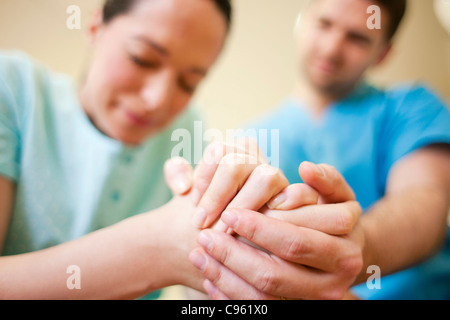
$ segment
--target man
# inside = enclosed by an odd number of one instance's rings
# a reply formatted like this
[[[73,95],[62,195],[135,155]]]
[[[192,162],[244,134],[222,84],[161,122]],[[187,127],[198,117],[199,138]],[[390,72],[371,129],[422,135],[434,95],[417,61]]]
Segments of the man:
[[[369,85],[363,80],[367,70],[380,64],[390,52],[393,38],[405,12],[406,0],[314,0],[303,13],[298,38],[298,56],[300,75],[294,96],[287,100],[273,113],[262,119],[253,127],[280,130],[280,167],[292,184],[299,181],[297,172],[298,164],[307,161],[332,165],[343,175],[354,191],[364,213],[358,223],[348,225],[344,236],[316,232],[246,210],[228,210],[221,218],[235,233],[268,250],[263,252],[243,244],[227,234],[210,230],[203,230],[198,238],[203,250],[196,251],[195,262],[202,255],[202,263],[196,264],[207,279],[205,288],[212,298],[244,299],[249,297],[262,298],[280,297],[291,298],[342,298],[351,285],[361,284],[352,291],[360,298],[403,299],[450,299],[450,239],[447,233],[447,214],[450,202],[450,114],[444,103],[426,88],[414,84],[383,91]],[[381,29],[368,29],[368,8],[371,4],[381,8]],[[279,197],[270,207],[282,209],[283,198]],[[378,271],[383,277],[380,282],[370,282]],[[329,194],[337,193],[343,184],[329,190]],[[293,270],[291,262],[304,265]],[[305,168],[300,167],[300,174],[304,181]],[[350,201],[349,197],[328,202]],[[330,174],[319,169],[317,176]],[[351,274],[358,269],[359,274],[352,279]],[[335,258],[337,250],[344,259]],[[314,183],[308,180],[308,184],[314,187]]]

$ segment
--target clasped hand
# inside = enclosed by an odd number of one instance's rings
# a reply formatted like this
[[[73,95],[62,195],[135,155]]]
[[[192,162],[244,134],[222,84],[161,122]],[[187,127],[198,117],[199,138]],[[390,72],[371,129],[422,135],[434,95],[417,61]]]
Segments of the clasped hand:
[[[361,209],[352,190],[335,168],[324,164],[317,165],[307,162],[300,164],[299,175],[304,183],[291,185],[280,170],[269,165],[253,140],[243,139],[232,145],[214,142],[205,150],[204,157],[195,170],[185,161],[179,158],[169,160],[165,167],[166,180],[175,194],[189,196],[196,207],[193,222],[197,228],[202,229],[197,238],[199,246],[190,253],[189,259],[205,278],[203,285],[206,293],[213,299],[342,299],[361,271],[363,263],[364,235],[358,222],[361,214]]]

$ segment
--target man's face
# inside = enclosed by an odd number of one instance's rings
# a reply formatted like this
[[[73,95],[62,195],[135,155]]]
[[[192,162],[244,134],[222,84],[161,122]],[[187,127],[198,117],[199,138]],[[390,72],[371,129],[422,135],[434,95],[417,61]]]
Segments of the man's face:
[[[381,62],[389,50],[390,45],[386,38],[386,32],[385,25],[388,21],[385,11],[381,8],[381,29],[368,29],[367,22],[372,14],[367,12],[368,7],[377,3],[367,0],[315,0],[310,6],[302,17],[298,38],[298,49],[300,66],[303,78],[314,88],[328,95],[339,96],[352,90],[362,78],[364,73],[368,68]]]

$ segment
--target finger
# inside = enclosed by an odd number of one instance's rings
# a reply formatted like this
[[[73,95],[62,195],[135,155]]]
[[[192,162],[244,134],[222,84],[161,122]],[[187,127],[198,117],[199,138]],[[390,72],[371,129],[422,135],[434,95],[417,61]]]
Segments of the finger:
[[[353,191],[339,172],[332,166],[325,164],[321,164],[317,165],[309,162],[303,162],[299,167],[299,174],[303,181],[318,191],[321,196],[320,199],[320,203],[336,203],[355,200],[355,196]]]
[[[205,150],[204,154],[194,173],[194,179],[193,192],[194,203],[196,206],[209,186],[223,157],[228,154],[239,153],[251,155],[259,159],[260,164],[265,160],[259,156],[259,150],[253,146],[252,142],[243,140],[239,140],[234,144],[218,142],[211,143]]]
[[[221,161],[208,188],[202,197],[197,207],[194,217],[194,225],[199,228],[205,228],[218,219],[220,214],[237,194],[253,171],[259,164],[257,160],[250,155],[234,153],[224,156]]]
[[[261,151],[258,144],[256,139],[251,138],[247,137],[242,137],[244,138],[239,138],[234,141],[234,143],[244,149],[246,153],[253,156],[257,158],[260,163],[268,163],[267,159]]]
[[[192,251],[189,256],[190,260],[202,273],[208,282],[204,283],[204,288],[207,294],[214,300],[224,300],[231,299],[235,300],[252,299],[269,299],[270,297],[264,294],[252,286],[209,255],[202,248],[197,248]]]
[[[244,243],[225,233],[212,230],[204,230],[199,235],[199,242],[204,248],[207,253],[207,262],[202,270],[203,275],[212,282],[227,296],[233,299],[277,299],[281,296],[288,298],[314,298],[320,292],[329,285],[330,281],[326,274],[316,270],[288,262],[275,256],[263,252]],[[251,290],[246,283],[250,285],[257,290]],[[238,278],[227,272],[231,270]],[[237,280],[241,278],[244,282]]]
[[[294,184],[287,187],[267,203],[268,208],[272,210],[291,210],[296,209],[300,207],[308,205],[317,204],[319,197],[318,192],[314,189],[306,184]]]
[[[362,210],[359,204],[355,201],[349,201],[344,203],[334,204],[311,205],[302,207],[298,209],[288,211],[272,210],[264,210],[262,213],[267,216],[302,227],[313,229],[327,234],[339,236],[347,235],[351,232],[358,221],[361,215]]]
[[[204,193],[211,182],[214,175],[217,169],[218,165],[225,154],[224,144],[220,142],[214,142],[207,146],[204,152],[203,156],[201,160],[195,169],[194,174],[193,197],[195,200],[194,205],[197,205],[201,197]]]
[[[241,208],[256,211],[260,210],[269,200],[286,188],[289,184],[283,173],[279,169],[272,167],[267,164],[262,164],[254,169],[245,183],[245,184],[231,201],[224,209],[229,208]],[[215,227],[216,230],[227,231],[228,227],[219,221]]]
[[[193,180],[193,170],[191,166],[188,161],[183,158],[178,157],[167,160],[164,166],[164,173],[165,179],[169,187],[174,194],[175,195],[183,195],[190,191],[192,186]]]
[[[203,287],[210,298],[212,300],[230,300],[230,298],[228,297],[215,286],[210,280],[206,279],[205,279],[203,283]]]
[[[283,259],[298,264],[304,265],[321,270],[330,272],[337,271],[339,261],[332,257],[339,257],[345,248],[345,241],[341,238],[332,236],[312,229],[302,227],[298,227],[286,222],[271,218],[256,212],[244,209],[227,209],[222,215],[221,220],[236,233],[249,241]]]

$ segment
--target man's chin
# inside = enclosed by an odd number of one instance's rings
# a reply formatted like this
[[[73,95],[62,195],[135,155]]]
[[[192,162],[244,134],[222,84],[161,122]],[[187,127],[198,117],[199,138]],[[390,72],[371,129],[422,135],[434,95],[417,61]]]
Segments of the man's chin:
[[[313,87],[315,87],[317,91],[321,93],[322,95],[331,97],[340,98],[345,96],[350,92],[352,91],[355,86],[356,85],[352,85],[335,82],[325,81],[318,81],[313,83]]]

